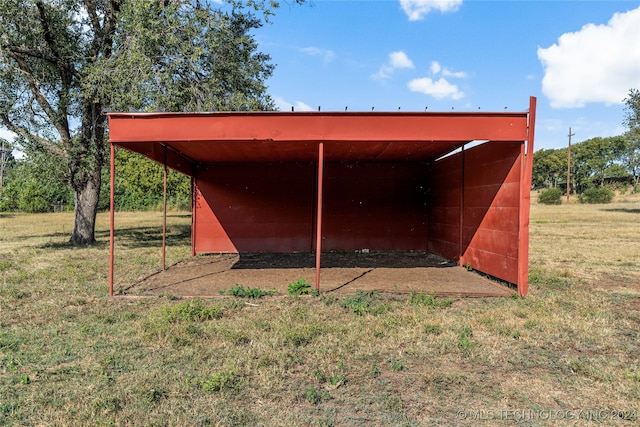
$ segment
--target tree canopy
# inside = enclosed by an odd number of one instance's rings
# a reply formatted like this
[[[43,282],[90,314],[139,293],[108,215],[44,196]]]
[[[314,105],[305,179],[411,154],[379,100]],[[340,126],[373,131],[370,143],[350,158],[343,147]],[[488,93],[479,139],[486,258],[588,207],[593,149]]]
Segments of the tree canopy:
[[[194,0],[0,0],[0,123],[18,135],[23,146],[43,149],[56,156],[65,167],[66,177],[74,193],[75,220],[71,243],[84,244],[95,242],[95,221],[101,184],[101,170],[106,161],[106,119],[104,109],[124,111],[262,110],[274,108],[264,83],[273,71],[269,56],[259,52],[252,31],[260,27],[264,18],[276,4],[257,1],[244,2],[232,0],[223,4]]]
[[[640,90],[636,89],[630,89],[628,96],[625,100],[625,117],[623,123],[628,130],[625,136],[625,148],[622,160],[627,169],[631,172],[634,179],[634,185],[637,186],[640,184]]]
[[[573,189],[580,192],[594,185],[601,186],[608,180],[626,181],[631,182],[636,189],[640,181],[640,90],[631,88],[627,98],[623,100],[625,104],[625,113],[623,123],[628,130],[622,135],[610,137],[598,137],[580,142],[572,147],[571,171],[572,185]],[[561,186],[566,183],[567,169],[567,148],[560,149],[544,149],[536,151],[534,155],[532,184],[536,187],[554,187]]]

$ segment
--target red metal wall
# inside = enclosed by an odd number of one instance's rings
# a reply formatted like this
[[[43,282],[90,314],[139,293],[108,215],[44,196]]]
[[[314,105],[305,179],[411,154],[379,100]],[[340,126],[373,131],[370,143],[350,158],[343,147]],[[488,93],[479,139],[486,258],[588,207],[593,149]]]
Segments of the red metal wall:
[[[236,252],[275,252],[312,251],[315,247],[316,163],[226,163],[208,165],[200,169],[196,178],[195,197],[194,241],[196,253]],[[427,235],[426,182],[426,166],[418,162],[397,163],[391,162],[363,163],[352,162],[348,163],[326,163],[324,172],[322,249],[327,251],[378,250],[426,250]]]
[[[458,262],[461,254],[461,224],[462,188],[462,154],[458,153],[447,157],[432,164],[429,171],[429,198],[428,221],[428,251]]]
[[[376,251],[397,251],[426,250],[427,234],[426,185],[427,166],[419,162],[367,162],[363,163],[326,163],[325,168],[323,218],[323,236],[322,249],[330,251],[351,251],[365,249]]]
[[[312,218],[315,200],[315,166],[308,163],[221,163],[206,165],[199,170],[195,181],[194,238],[195,253],[242,252],[276,252],[311,251]]]
[[[465,151],[464,199],[462,244],[463,254],[460,261],[462,266],[469,264],[472,268],[513,283],[518,283],[519,212],[520,208],[520,179],[522,160],[520,156],[521,142],[485,144]]]
[[[429,251],[457,261],[463,265],[513,283],[518,283],[518,267],[520,200],[520,180],[522,163],[521,152],[522,142],[486,143],[433,163],[430,174],[431,196],[429,215]]]

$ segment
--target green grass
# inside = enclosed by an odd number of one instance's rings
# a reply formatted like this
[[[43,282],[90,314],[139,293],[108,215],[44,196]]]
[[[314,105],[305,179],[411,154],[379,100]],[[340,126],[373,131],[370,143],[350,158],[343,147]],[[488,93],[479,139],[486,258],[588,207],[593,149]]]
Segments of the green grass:
[[[379,294],[293,298],[285,295],[261,299],[259,306],[236,299],[202,300],[180,299],[167,295],[152,298],[106,297],[108,271],[107,214],[99,214],[97,246],[79,249],[66,244],[72,224],[72,214],[0,215],[0,425],[275,425],[478,425],[477,419],[456,419],[457,410],[532,410],[637,411],[640,398],[640,258],[639,201],[633,200],[604,206],[592,205],[532,206],[530,293],[526,298],[445,299],[419,293],[402,297]],[[119,233],[116,255],[118,286],[124,288],[160,265],[159,237],[160,213],[117,213]],[[169,215],[168,264],[190,256],[189,216],[180,212]],[[576,425],[636,425],[636,420],[580,420]],[[521,425],[558,425],[557,421],[540,418]]]

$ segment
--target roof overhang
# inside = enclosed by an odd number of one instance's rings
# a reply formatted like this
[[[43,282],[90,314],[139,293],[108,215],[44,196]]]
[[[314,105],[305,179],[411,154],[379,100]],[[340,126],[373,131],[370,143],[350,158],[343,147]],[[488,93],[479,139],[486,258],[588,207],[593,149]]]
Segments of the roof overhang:
[[[214,113],[108,113],[110,138],[111,143],[155,160],[191,176],[198,164],[221,162],[311,162],[317,160],[319,141],[325,145],[325,161],[431,161],[441,157],[469,142],[477,140],[498,141],[524,141],[528,139],[529,112],[422,113],[386,112],[218,112]]]

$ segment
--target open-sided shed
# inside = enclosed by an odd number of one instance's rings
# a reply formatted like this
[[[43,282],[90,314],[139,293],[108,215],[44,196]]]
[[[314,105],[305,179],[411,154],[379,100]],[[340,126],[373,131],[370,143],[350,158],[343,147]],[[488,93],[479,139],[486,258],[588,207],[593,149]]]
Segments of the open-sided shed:
[[[527,293],[530,188],[536,101],[532,96],[527,112],[224,112],[207,113],[108,113],[112,161],[112,189],[113,185],[113,148],[117,146],[136,152],[193,178],[192,253],[316,252],[316,283],[319,287],[321,255],[323,251],[427,251],[516,285],[521,296]],[[112,221],[110,290],[113,286],[113,225]]]

